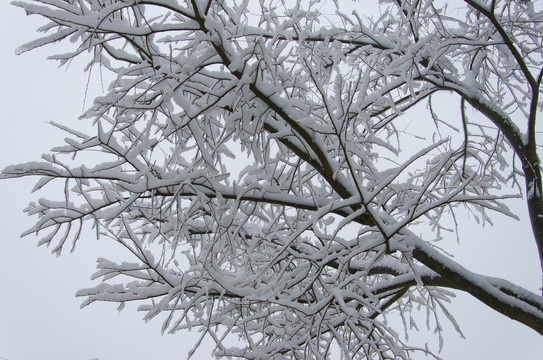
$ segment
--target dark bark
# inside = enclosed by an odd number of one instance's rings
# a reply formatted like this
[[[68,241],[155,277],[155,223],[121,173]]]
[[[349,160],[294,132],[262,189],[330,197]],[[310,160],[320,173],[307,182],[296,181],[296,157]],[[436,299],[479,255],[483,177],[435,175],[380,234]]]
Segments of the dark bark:
[[[502,301],[503,294],[495,293],[499,290],[487,283],[472,281],[459,272],[455,266],[449,266],[433,256],[431,252],[424,251],[424,249],[415,249],[412,254],[416,259],[423,263],[431,269],[441,275],[453,284],[457,288],[470,294],[493,309],[510,318],[516,320],[533,329],[543,336],[543,310],[539,307],[532,307],[523,301]]]

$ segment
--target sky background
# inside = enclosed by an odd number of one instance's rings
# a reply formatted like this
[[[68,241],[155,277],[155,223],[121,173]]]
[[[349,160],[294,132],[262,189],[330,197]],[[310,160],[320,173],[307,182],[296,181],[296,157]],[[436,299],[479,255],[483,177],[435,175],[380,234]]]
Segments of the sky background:
[[[36,246],[37,238],[31,235],[20,240],[20,234],[34,223],[22,211],[26,204],[37,198],[30,194],[35,179],[20,179],[0,182],[0,226],[3,231],[0,241],[0,359],[19,360],[56,360],[183,359],[198,338],[198,334],[181,333],[161,336],[160,321],[142,322],[142,315],[129,305],[119,314],[114,304],[94,304],[80,311],[81,300],[74,296],[77,289],[93,286],[90,276],[94,271],[96,258],[118,251],[104,240],[97,241],[92,233],[81,240],[73,254],[66,253],[58,258],[50,254],[50,249]],[[14,55],[15,48],[36,37],[34,30],[43,23],[37,16],[26,17],[23,10],[9,5],[9,1],[0,0],[0,121],[2,126],[0,146],[0,168],[15,163],[36,160],[54,146],[61,145],[65,134],[46,123],[53,121],[78,127],[78,116],[100,90],[97,81],[91,81],[87,92],[87,75],[82,70],[84,63],[73,62],[68,70],[44,59],[59,49],[46,48],[19,56]],[[494,227],[479,228],[473,220],[466,218],[461,227],[462,242],[458,245],[453,241],[442,245],[456,255],[456,260],[473,271],[505,278],[538,293],[542,277],[524,203],[520,201],[513,206],[515,213],[525,221],[518,222],[497,215]],[[534,331],[499,314],[466,295],[459,294],[449,308],[459,322],[466,339],[460,338],[444,320],[446,335],[441,356],[445,359],[540,359],[543,353],[543,338]],[[424,332],[413,337],[418,342],[428,340],[432,349],[437,349],[437,339]],[[211,360],[209,340],[193,358]],[[424,329],[424,318],[418,324]]]

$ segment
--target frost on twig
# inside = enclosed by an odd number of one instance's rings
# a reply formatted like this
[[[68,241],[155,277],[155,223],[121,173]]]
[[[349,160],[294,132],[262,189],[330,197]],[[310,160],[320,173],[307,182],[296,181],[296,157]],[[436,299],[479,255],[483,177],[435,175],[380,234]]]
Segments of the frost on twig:
[[[87,135],[60,124],[72,137],[41,161],[12,166],[3,170],[2,177],[40,176],[36,191],[54,181],[64,183],[63,200],[39,200],[25,210],[39,219],[27,233],[49,232],[41,241],[59,255],[67,242],[78,243],[84,223],[90,223],[98,234],[122,245],[131,259],[120,263],[100,257],[94,278],[103,281],[94,288],[79,290],[85,306],[95,301],[140,302],[147,319],[165,314],[163,332],[200,328],[217,343],[214,355],[252,359],[325,358],[337,347],[347,359],[408,359],[415,351],[429,352],[409,345],[386,318],[395,313],[403,317],[406,331],[416,327],[410,316],[415,307],[427,307],[433,329],[440,334],[442,314],[459,327],[444,306],[454,289],[468,292],[492,308],[543,333],[543,302],[540,297],[501,279],[475,274],[432,247],[433,241],[443,238],[459,209],[467,209],[483,222],[491,222],[494,213],[515,217],[507,207],[507,199],[521,195],[504,189],[521,174],[532,184],[528,190],[530,211],[541,208],[541,181],[532,128],[538,106],[541,60],[541,17],[530,4],[493,1],[493,6],[467,1],[464,9],[451,11],[428,1],[400,1],[383,6],[383,15],[375,21],[346,13],[338,2],[336,15],[325,14],[318,1],[277,6],[274,2],[198,1],[42,0],[13,3],[50,20],[44,37],[22,47],[20,52],[68,39],[77,46],[72,52],[53,57],[63,63],[77,56],[92,55],[88,68],[100,66],[114,78],[108,90],[83,115],[95,124],[95,134]],[[443,92],[462,106],[458,120],[441,119],[430,100],[430,111],[421,117],[421,104]],[[508,160],[513,154],[521,160],[522,170],[512,168]],[[77,161],[91,153],[95,162]],[[477,111],[488,119],[466,115]],[[412,134],[408,123],[413,121],[417,134]]]

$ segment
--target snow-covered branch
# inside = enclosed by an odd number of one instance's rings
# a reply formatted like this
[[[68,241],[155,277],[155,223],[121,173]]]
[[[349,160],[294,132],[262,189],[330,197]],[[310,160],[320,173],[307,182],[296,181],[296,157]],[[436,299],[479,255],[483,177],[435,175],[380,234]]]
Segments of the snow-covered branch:
[[[97,64],[113,79],[109,88],[82,116],[94,124],[95,133],[90,135],[56,124],[72,136],[40,162],[10,166],[2,171],[1,178],[40,176],[35,191],[60,182],[64,190],[59,201],[41,199],[26,210],[39,218],[30,232],[53,231],[41,240],[59,254],[70,238],[75,245],[88,221],[100,235],[120,244],[132,260],[118,263],[101,258],[94,278],[103,281],[96,287],[79,291],[87,305],[95,301],[142,302],[148,319],[165,312],[164,332],[201,327],[217,342],[216,355],[249,358],[326,358],[337,345],[346,357],[363,359],[408,358],[419,349],[406,345],[384,316],[412,311],[416,304],[428,307],[439,333],[438,308],[454,294],[450,290],[465,291],[497,311],[543,333],[543,298],[504,280],[473,273],[433,247],[433,241],[443,239],[457,213],[466,208],[487,223],[495,216],[517,217],[506,207],[509,199],[523,194],[503,189],[522,172],[536,241],[543,250],[543,209],[540,168],[534,129],[539,101],[540,74],[543,63],[540,22],[543,18],[530,4],[510,1],[465,2],[472,6],[453,10],[428,1],[397,1],[383,6],[383,15],[375,20],[348,13],[339,2],[279,5],[272,1],[173,0],[101,1],[30,0],[14,2],[31,14],[38,14],[51,21],[41,29],[48,34],[20,48],[20,53],[68,39],[76,48],[52,58],[64,62],[91,54],[88,70]],[[435,107],[434,98],[442,94],[461,99],[462,109],[457,119]],[[523,163],[521,172],[506,161],[513,153]],[[231,337],[244,341],[242,349],[226,346]],[[323,5],[331,6],[335,15],[324,15]],[[429,110],[425,112],[420,105],[428,99]]]

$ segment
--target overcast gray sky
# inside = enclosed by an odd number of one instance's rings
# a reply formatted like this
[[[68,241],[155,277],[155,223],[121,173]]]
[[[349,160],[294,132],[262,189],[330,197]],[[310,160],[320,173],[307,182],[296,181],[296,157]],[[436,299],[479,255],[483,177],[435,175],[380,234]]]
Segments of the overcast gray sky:
[[[183,359],[197,338],[197,334],[160,335],[160,321],[144,324],[134,306],[129,306],[120,314],[112,304],[94,304],[82,310],[78,309],[81,301],[73,296],[79,288],[91,286],[90,276],[94,271],[96,258],[117,250],[103,241],[98,241],[90,234],[80,242],[74,254],[66,253],[58,259],[51,255],[49,249],[36,247],[37,238],[30,236],[22,239],[18,236],[32,224],[32,220],[21,212],[33,198],[30,193],[34,180],[0,181],[0,224],[3,231],[0,243],[0,359],[19,360],[127,359],[140,360],[153,358],[170,359]],[[0,32],[2,36],[0,51],[0,119],[2,126],[0,146],[0,168],[13,163],[36,160],[53,146],[61,144],[64,134],[46,123],[52,121],[75,125],[84,106],[87,75],[82,72],[82,63],[73,63],[68,71],[45,59],[54,49],[46,48],[16,57],[13,52],[16,47],[35,37],[33,30],[42,23],[38,18],[25,16],[24,11],[9,5],[9,1],[1,0],[0,5]],[[459,245],[452,243],[446,247],[457,255],[457,260],[474,271],[506,278],[536,292],[541,285],[541,274],[537,261],[537,252],[527,222],[516,222],[499,216],[494,227],[481,229],[469,223],[462,224],[463,242]],[[448,327],[447,335],[441,356],[445,359],[540,359],[543,352],[543,338],[533,331],[498,314],[468,296],[461,295],[450,307],[460,324],[467,339],[462,339]],[[210,359],[209,341],[194,359]],[[519,216],[527,219],[523,203],[519,202],[515,209]],[[97,90],[92,85],[85,102],[89,104]],[[438,338],[428,339],[435,350]],[[414,338],[427,339],[427,333]]]

